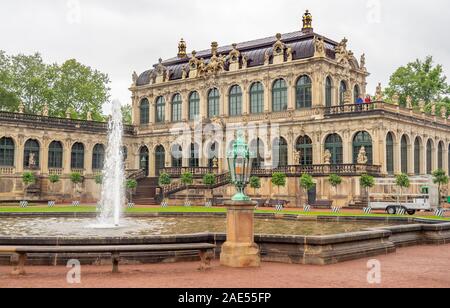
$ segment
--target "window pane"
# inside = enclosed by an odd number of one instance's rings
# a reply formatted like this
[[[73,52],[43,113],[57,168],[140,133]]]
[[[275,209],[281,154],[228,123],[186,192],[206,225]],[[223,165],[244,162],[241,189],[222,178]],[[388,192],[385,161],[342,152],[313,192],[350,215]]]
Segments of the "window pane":
[[[263,85],[259,82],[252,84],[252,86],[250,92],[250,110],[252,114],[263,113],[264,111],[264,90]]]
[[[311,108],[312,106],[312,92],[311,79],[307,76],[301,76],[297,82],[296,91],[296,109]]]
[[[280,80],[275,81],[273,86],[272,95],[272,110],[275,112],[283,111],[287,110],[287,89],[286,82],[282,79],[278,79]]]

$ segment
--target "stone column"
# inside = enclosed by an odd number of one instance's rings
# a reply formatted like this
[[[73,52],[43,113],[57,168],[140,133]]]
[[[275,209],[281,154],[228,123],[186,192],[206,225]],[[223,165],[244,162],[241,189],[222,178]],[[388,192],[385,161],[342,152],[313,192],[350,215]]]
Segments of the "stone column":
[[[170,123],[172,120],[172,104],[170,95],[166,95],[168,96],[165,96],[165,121],[166,123]]]
[[[67,175],[71,173],[71,159],[72,143],[70,140],[66,140],[64,144],[63,151],[63,174]]]
[[[408,160],[407,162],[408,166],[408,174],[411,176],[413,176],[415,172],[414,157],[414,143],[409,138],[408,148],[407,146]]]
[[[93,173],[92,166],[93,150],[94,144],[90,143],[89,144],[85,144],[84,164],[84,168],[85,172],[84,175],[92,175]]]
[[[263,83],[264,83],[264,113],[271,112],[271,88],[270,79],[265,79]]]
[[[19,137],[18,142],[16,149],[16,158],[15,162],[16,166],[16,172],[18,173],[22,173],[24,170],[24,138],[20,138]]]
[[[150,104],[149,110],[150,116],[149,114],[150,124],[155,124],[156,120],[155,116],[156,110],[155,101],[151,101]]]
[[[248,85],[246,84],[244,84],[242,90],[243,90],[242,95],[242,101],[243,107],[242,109],[243,115],[247,115],[250,113],[249,100],[249,96]]]
[[[188,97],[188,93],[184,92],[181,94],[182,100],[182,120],[185,122],[189,120],[189,110]]]
[[[295,110],[296,108],[296,88],[294,79],[293,78],[288,81],[288,110]]]
[[[225,203],[227,210],[227,241],[223,244],[220,258],[221,262],[221,265],[235,268],[258,267],[260,266],[259,248],[254,241],[254,210],[256,203],[249,201],[250,202],[236,201],[230,201]]]
[[[48,140],[44,140],[41,145],[40,152],[40,166],[41,174],[44,175],[48,175],[49,171],[48,166],[48,152],[49,142]]]

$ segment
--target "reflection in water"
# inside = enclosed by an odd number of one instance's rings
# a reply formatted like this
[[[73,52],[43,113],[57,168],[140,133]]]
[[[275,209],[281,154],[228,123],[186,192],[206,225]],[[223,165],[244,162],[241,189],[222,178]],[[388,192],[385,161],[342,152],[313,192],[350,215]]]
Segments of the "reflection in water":
[[[215,232],[226,233],[226,218],[202,218],[198,217],[182,218],[124,218],[119,229],[94,229],[87,227],[96,224],[96,219],[70,218],[10,218],[0,219],[0,236],[54,236],[77,237],[97,237],[140,236],[188,234],[207,232]],[[326,235],[359,231],[367,228],[387,226],[382,222],[325,222],[303,221],[271,220],[255,219],[255,234],[295,235]]]

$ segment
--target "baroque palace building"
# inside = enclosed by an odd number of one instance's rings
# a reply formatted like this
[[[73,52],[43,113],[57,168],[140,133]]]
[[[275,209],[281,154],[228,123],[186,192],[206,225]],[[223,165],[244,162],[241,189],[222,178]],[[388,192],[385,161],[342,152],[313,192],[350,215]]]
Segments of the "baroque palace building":
[[[238,129],[244,129],[248,143],[255,154],[253,173],[263,179],[261,193],[274,194],[294,202],[299,194],[298,177],[305,173],[313,175],[317,186],[309,195],[310,201],[334,199],[338,205],[352,205],[362,196],[358,178],[365,173],[382,178],[404,172],[410,175],[428,175],[438,168],[450,171],[450,123],[443,109],[441,117],[425,114],[423,102],[418,109],[413,108],[410,99],[406,107],[400,106],[396,100],[389,104],[382,101],[381,86],[370,103],[356,104],[357,99],[366,97],[366,79],[368,75],[364,54],[358,60],[348,48],[347,38],[338,42],[313,32],[311,14],[307,11],[303,17],[303,28],[299,31],[222,47],[213,41],[210,49],[188,54],[185,40],[180,40],[177,57],[166,60],[160,59],[157,65],[141,74],[133,73],[132,96],[132,125],[125,128],[126,165],[130,176],[139,179],[144,185],[157,186],[154,179],[162,172],[168,172],[175,180],[183,171],[191,171],[198,180],[206,173],[214,172],[221,176],[226,174],[226,153]],[[62,199],[70,197],[72,188],[67,176],[76,170],[85,176],[83,199],[92,200],[98,197],[99,188],[93,179],[102,169],[106,138],[106,124],[89,121],[72,120],[25,114],[20,113],[0,113],[0,198],[4,200],[20,198],[23,189],[20,177],[25,169],[37,172],[41,179],[39,190],[41,199],[57,194]],[[270,177],[275,170],[288,174],[288,185],[279,191],[271,186]],[[334,194],[327,180],[330,173],[343,176],[343,183]],[[60,174],[63,180],[56,185],[50,185],[47,179],[49,174]],[[218,182],[217,192],[225,197],[231,194],[230,188]],[[180,193],[180,186],[175,184],[165,190],[170,194]]]

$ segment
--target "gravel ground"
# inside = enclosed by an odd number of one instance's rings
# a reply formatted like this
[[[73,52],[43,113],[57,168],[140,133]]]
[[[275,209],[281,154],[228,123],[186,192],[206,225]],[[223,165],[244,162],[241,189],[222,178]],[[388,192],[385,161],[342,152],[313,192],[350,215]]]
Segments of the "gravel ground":
[[[11,287],[15,288],[26,287],[54,287],[58,288],[75,287],[103,287],[110,288],[119,287],[132,288],[136,287],[161,288],[281,288],[328,287],[350,288],[361,287],[423,287],[427,288],[442,287],[450,288],[450,245],[442,246],[420,246],[400,249],[394,254],[381,256],[374,258],[381,262],[381,284],[377,285],[368,284],[367,279],[368,269],[367,264],[370,259],[363,259],[327,266],[312,266],[269,263],[263,263],[261,268],[255,269],[232,269],[221,267],[217,259],[213,264],[212,269],[206,272],[197,272],[197,263],[185,263],[121,266],[121,273],[116,275],[110,274],[111,266],[82,266],[81,284],[71,285],[66,282],[66,276],[68,269],[64,267],[27,267],[27,277],[14,277],[9,275],[11,267],[0,267],[0,288]]]

